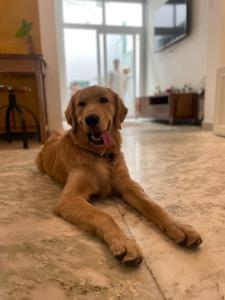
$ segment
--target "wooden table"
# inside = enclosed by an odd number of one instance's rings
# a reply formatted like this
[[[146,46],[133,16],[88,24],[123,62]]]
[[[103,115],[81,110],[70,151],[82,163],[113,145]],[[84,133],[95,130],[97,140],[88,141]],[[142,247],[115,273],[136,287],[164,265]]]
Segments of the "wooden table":
[[[169,121],[170,125],[174,125],[177,120],[190,120],[196,125],[198,125],[198,109],[199,95],[196,93],[176,93],[172,94],[163,94],[152,96],[148,96],[140,97],[136,99],[137,113],[139,117],[146,117],[153,118],[157,120],[165,120]]]
[[[0,73],[25,74],[29,74],[34,75],[37,89],[38,111],[38,117],[40,125],[40,135],[41,141],[43,144],[47,140],[48,134],[47,112],[46,107],[45,83],[44,81],[45,77],[45,71],[46,63],[41,55],[32,54],[0,54]]]

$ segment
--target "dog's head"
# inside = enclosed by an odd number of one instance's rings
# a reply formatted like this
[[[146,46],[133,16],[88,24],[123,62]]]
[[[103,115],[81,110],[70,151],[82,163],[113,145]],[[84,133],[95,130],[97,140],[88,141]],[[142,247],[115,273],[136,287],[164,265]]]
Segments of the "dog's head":
[[[127,109],[124,105],[122,100],[115,92],[108,88],[97,86],[92,86],[77,91],[75,95],[71,99],[65,113],[67,121],[72,127],[72,133],[79,131],[79,137],[84,141],[95,147],[104,146],[108,149],[112,144],[113,140],[113,136],[118,129],[121,129],[121,124],[124,120],[127,113]]]

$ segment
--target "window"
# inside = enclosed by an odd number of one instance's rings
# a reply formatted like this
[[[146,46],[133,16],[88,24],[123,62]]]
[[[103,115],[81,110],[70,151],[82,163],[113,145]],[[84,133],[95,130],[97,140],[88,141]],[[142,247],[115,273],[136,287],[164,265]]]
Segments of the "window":
[[[64,31],[65,49],[65,53],[68,87],[75,82],[81,87],[88,86],[92,84],[96,84],[98,81],[97,55],[96,42],[96,30],[78,29],[65,29]]]
[[[106,25],[128,26],[132,26],[141,27],[143,22],[142,17],[142,3],[138,3],[120,2],[107,1],[106,4]]]
[[[143,11],[142,13],[143,6],[142,2],[123,2],[100,0],[63,0],[63,22],[66,23],[76,24],[103,25],[103,15],[104,11],[103,7],[105,6],[105,24],[112,26],[128,26],[143,27]]]
[[[103,2],[100,0],[95,1],[93,0],[88,1],[84,0],[63,0],[63,19],[64,23],[82,24],[86,24],[99,25],[103,23]]]

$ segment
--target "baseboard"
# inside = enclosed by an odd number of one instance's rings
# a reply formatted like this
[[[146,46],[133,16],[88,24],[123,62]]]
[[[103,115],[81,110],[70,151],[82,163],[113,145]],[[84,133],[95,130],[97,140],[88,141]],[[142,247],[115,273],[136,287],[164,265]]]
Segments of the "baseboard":
[[[212,123],[204,122],[203,120],[202,124],[202,128],[205,130],[213,130],[213,124]]]

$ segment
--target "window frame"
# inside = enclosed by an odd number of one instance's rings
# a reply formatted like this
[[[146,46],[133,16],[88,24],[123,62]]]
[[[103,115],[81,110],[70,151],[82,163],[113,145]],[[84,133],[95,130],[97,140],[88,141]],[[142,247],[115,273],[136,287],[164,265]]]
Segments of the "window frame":
[[[95,26],[99,27],[103,26],[112,27],[122,27],[143,28],[145,23],[144,16],[145,18],[144,9],[144,5],[145,1],[143,0],[101,0],[98,2],[102,2],[102,23],[100,24],[94,24],[75,23],[65,22],[63,19],[63,0],[61,0],[61,20],[64,25],[69,26],[75,25],[78,26]],[[106,22],[106,4],[107,2],[128,3],[137,3],[142,4],[142,25],[140,26],[135,26],[125,25],[127,26],[121,25],[107,25]],[[97,0],[86,0],[89,1],[99,1]],[[87,1],[85,0],[84,0],[82,1]]]

